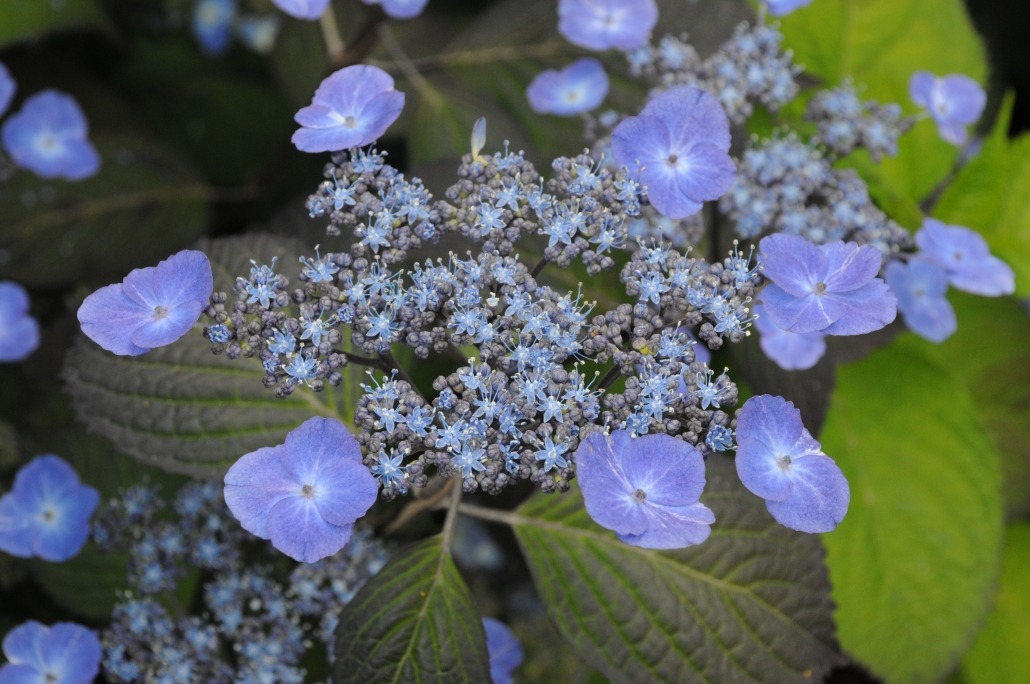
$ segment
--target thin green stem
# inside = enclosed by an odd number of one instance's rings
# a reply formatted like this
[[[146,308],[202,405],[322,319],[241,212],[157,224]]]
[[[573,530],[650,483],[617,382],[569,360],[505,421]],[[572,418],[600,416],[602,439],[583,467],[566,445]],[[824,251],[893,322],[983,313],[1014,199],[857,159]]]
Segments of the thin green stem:
[[[391,61],[369,60],[368,63],[380,67],[387,71],[403,71],[406,65],[418,69],[421,73],[452,67],[480,66],[498,62],[517,61],[529,58],[546,58],[565,53],[570,51],[569,45],[563,41],[547,41],[539,44],[523,46],[502,46],[446,53],[418,58],[406,58],[403,64],[399,61]]]
[[[452,540],[458,513],[461,505],[461,499],[463,491],[460,481],[451,486],[451,495],[441,536],[442,547],[445,552],[449,551],[450,544]]]
[[[458,505],[457,510],[460,514],[492,522],[516,526],[522,518],[518,514],[511,511],[507,511],[489,508],[466,503]]]
[[[346,45],[342,37],[335,15],[332,4],[330,3],[320,18],[319,23],[326,48],[326,51],[329,63],[334,66],[343,62],[346,51]]]

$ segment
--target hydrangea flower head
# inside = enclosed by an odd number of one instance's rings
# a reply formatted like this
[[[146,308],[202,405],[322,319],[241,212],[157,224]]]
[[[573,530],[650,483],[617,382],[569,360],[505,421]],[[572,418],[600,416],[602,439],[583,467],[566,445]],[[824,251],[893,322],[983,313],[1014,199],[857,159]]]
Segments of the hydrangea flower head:
[[[193,34],[203,51],[210,55],[217,55],[226,51],[229,47],[232,36],[233,23],[236,16],[236,0],[199,0],[194,8],[191,26]]]
[[[781,17],[791,13],[800,8],[811,4],[812,0],[764,0],[770,14],[775,17]]]
[[[31,619],[13,629],[3,638],[2,649],[8,661],[0,670],[0,684],[26,684],[33,682],[52,684],[90,684],[99,673],[101,657],[101,644],[93,631],[74,623],[56,623],[48,627]]]
[[[487,617],[482,619],[486,635],[492,684],[511,684],[513,671],[521,665],[523,658],[523,650],[517,638],[508,626],[495,619]]]
[[[404,94],[394,89],[394,80],[384,71],[376,67],[363,65],[353,65],[339,70],[323,80],[315,93],[312,104],[299,110],[294,118],[302,127],[294,133],[292,140],[297,148],[306,152],[338,151],[366,145],[378,139],[398,117],[404,105]]]
[[[87,540],[89,529],[89,520],[99,501],[99,494],[95,489],[81,483],[74,469],[65,460],[53,455],[43,455],[35,458],[18,471],[11,491],[0,498],[0,550],[18,557],[39,557],[52,562],[61,562],[76,556]]]
[[[609,435],[595,432],[582,441],[576,453],[577,473],[587,511],[600,526],[615,531],[619,539],[628,544],[652,549],[675,549],[701,543],[708,538],[714,517],[710,509],[698,502],[705,484],[704,463],[701,454],[688,443],[665,434],[652,434],[633,438],[627,430],[615,430]]]
[[[967,125],[975,123],[980,117],[986,103],[986,95],[982,87],[974,80],[964,75],[956,74],[940,77],[925,71],[916,71],[911,78],[909,86],[911,99],[917,104],[926,109],[937,124],[939,133],[944,140],[956,145],[963,145],[967,138]]]
[[[322,16],[329,5],[330,0],[273,0],[273,3],[280,9],[287,14],[298,19],[307,20],[315,20]]]
[[[15,164],[45,178],[63,178],[69,180],[80,180],[96,174],[100,165],[100,157],[88,137],[88,123],[80,107],[71,96],[53,89],[48,89],[27,98],[20,110],[7,119],[0,130],[0,138]]]
[[[948,225],[928,217],[915,237],[921,256],[936,263],[945,269],[950,283],[958,289],[983,296],[1000,296],[1015,292],[1015,275],[1011,268],[1000,259],[990,254],[987,242],[981,235],[963,226]]]
[[[755,317],[754,323],[759,335],[759,344],[764,354],[784,370],[806,370],[812,368],[826,352],[825,336],[822,332],[794,333],[781,329],[770,320],[761,304],[755,304],[751,310]]]
[[[737,441],[736,466],[739,477],[748,490],[766,500],[768,510],[780,525],[809,534],[834,530],[846,513],[849,505],[850,491],[846,478],[832,459],[822,453],[820,445],[803,426],[799,409],[783,398],[769,395],[759,395],[749,399],[737,413]]]
[[[241,457],[225,475],[224,499],[244,529],[261,538],[270,540],[273,546],[295,560],[311,563],[337,553],[350,539],[355,521],[366,513],[377,498],[378,483],[362,462],[360,447],[357,441],[339,421],[315,416],[288,434],[283,445],[262,448]]]
[[[760,244],[760,261],[764,275],[773,282],[762,291],[763,308],[773,323],[784,330],[796,333],[822,332],[828,335],[858,335],[880,329],[896,318],[897,301],[887,286],[877,275],[882,261],[879,251],[873,246],[837,241],[817,246],[802,237],[783,234],[775,234],[763,238]]]
[[[559,0],[558,6],[559,22],[559,32],[572,44],[592,50],[606,50],[611,48],[626,51],[642,46],[648,39],[658,19],[658,7],[654,0]]]
[[[411,19],[421,14],[429,0],[361,0],[368,5],[380,5],[387,16],[394,19]]]
[[[888,264],[886,271],[886,281],[898,300],[898,308],[907,326],[914,332],[930,341],[942,342],[957,330],[957,319],[953,308],[947,298],[948,278],[944,268],[937,264],[922,258],[913,258],[907,264],[896,260]]]
[[[574,115],[589,111],[599,106],[607,94],[609,87],[609,80],[600,62],[592,58],[583,58],[560,70],[546,70],[537,75],[527,88],[527,97],[531,107],[535,112],[565,116]]]
[[[29,313],[29,296],[23,287],[11,281],[1,281],[0,286],[0,362],[16,362],[24,359],[38,347],[40,338],[38,322]]]
[[[0,115],[4,114],[7,110],[16,92],[16,84],[7,67],[0,61]]]
[[[717,199],[727,192],[734,180],[735,166],[729,154],[730,136],[728,120],[719,102],[708,92],[689,86],[681,86],[666,91],[652,98],[639,115],[625,120],[613,130],[612,153],[616,164],[639,169],[639,180],[645,186],[651,204],[661,213],[670,218],[683,218],[699,211],[704,201]]]
[[[213,278],[209,260],[201,251],[183,250],[154,266],[132,270],[122,282],[103,287],[87,297],[80,307],[77,314],[83,331],[88,337],[105,349],[119,355],[140,355],[152,349],[170,344],[184,336],[197,321],[213,290]]]

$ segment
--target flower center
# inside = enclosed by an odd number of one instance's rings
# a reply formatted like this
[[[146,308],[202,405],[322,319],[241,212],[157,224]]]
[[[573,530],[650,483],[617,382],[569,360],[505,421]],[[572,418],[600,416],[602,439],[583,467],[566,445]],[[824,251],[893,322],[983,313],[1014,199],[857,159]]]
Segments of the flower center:
[[[642,503],[646,500],[647,496],[646,492],[641,489],[637,489],[634,495],[634,499],[638,504]]]
[[[344,118],[343,125],[348,128],[355,128],[357,125],[357,119],[353,116],[349,115]]]
[[[674,152],[667,157],[667,162],[671,165],[675,165],[678,161],[678,156]]]
[[[52,523],[57,516],[56,512],[53,508],[48,506],[42,510],[42,518],[45,523]]]
[[[820,295],[824,294],[827,288],[826,284],[823,282],[818,282],[814,288],[814,292],[816,295]]]
[[[301,491],[302,494],[305,498],[310,499],[314,497],[315,491],[314,487],[309,484],[304,484]]]
[[[783,470],[787,470],[789,467],[792,461],[791,457],[788,455],[784,455],[780,456],[777,456],[776,461],[779,467]]]
[[[162,305],[154,306],[154,312],[153,317],[157,320],[163,319],[168,317],[168,309]]]

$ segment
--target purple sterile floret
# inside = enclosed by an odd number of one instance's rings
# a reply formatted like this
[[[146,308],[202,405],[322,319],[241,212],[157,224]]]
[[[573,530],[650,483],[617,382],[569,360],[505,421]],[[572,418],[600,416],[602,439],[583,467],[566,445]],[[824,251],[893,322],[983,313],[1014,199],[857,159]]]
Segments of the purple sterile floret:
[[[63,178],[69,180],[80,180],[97,173],[101,159],[88,137],[88,124],[84,114],[74,98],[60,91],[49,89],[36,94],[27,99],[19,111],[9,117],[0,130],[0,138],[15,164],[45,178]]]
[[[39,557],[52,562],[61,562],[76,556],[88,539],[89,521],[99,501],[99,493],[93,488],[81,483],[75,470],[64,460],[54,455],[43,455],[35,458],[18,471],[11,491],[0,497],[0,550],[18,557]]]
[[[825,353],[826,349],[825,335],[821,332],[795,333],[780,328],[771,321],[760,304],[755,304],[751,310],[755,317],[754,324],[758,331],[760,347],[767,357],[786,370],[805,370],[813,367]]]
[[[651,204],[662,214],[671,218],[683,218],[699,211],[704,201],[717,199],[727,192],[734,180],[735,166],[729,154],[730,136],[728,120],[719,102],[708,92],[689,86],[681,86],[666,91],[652,98],[639,115],[623,120],[612,133],[612,154],[616,164],[637,170],[641,184],[645,187]]]
[[[295,560],[311,563],[337,553],[351,537],[354,522],[365,514],[375,501],[378,493],[378,482],[363,464],[359,443],[338,420],[316,417],[308,420],[288,434],[284,444],[260,449],[242,456],[229,470],[224,479],[225,501],[244,529],[261,538],[270,540],[273,546]]]
[[[737,413],[737,441],[736,466],[739,477],[748,490],[766,500],[767,508],[777,522],[794,530],[813,533],[831,531],[840,523],[847,511],[850,499],[850,490],[846,479],[837,465],[821,451],[820,445],[803,426],[800,413],[791,402],[777,396],[761,395],[750,398]]]
[[[231,42],[233,25],[236,15],[236,0],[199,0],[194,7],[191,25],[192,31],[194,36],[204,52],[211,55],[221,54],[227,50]]]
[[[366,145],[378,139],[399,116],[405,101],[404,94],[394,89],[394,80],[384,71],[376,67],[364,65],[353,65],[339,70],[323,80],[316,91],[311,104],[297,112],[294,120],[302,126],[291,138],[297,148],[306,152],[337,151]]]
[[[770,320],[781,329],[796,333],[822,332],[828,335],[856,335],[878,330],[894,320],[897,306],[896,299],[887,286],[877,275],[881,265],[881,253],[873,246],[837,241],[817,246],[799,236],[776,234],[764,237],[760,243],[760,262],[763,273],[772,282],[762,290],[762,302]]]
[[[937,124],[940,136],[945,140],[956,145],[964,144],[967,137],[967,125],[975,123],[980,117],[986,103],[986,95],[982,87],[974,80],[966,76],[957,74],[940,77],[925,71],[916,71],[910,79],[910,96],[915,103],[925,108]]]
[[[325,12],[330,3],[330,0],[273,0],[274,4],[285,13],[296,18],[306,20],[315,20],[321,17]]]
[[[77,313],[83,331],[88,337],[105,349],[119,355],[140,355],[152,349],[170,344],[184,336],[192,327],[207,304],[214,286],[209,258],[198,250],[183,250],[154,266],[132,270],[122,282],[100,288],[84,300]]]
[[[647,548],[662,549],[682,548],[706,541],[715,518],[710,509],[698,502],[705,484],[704,462],[700,452],[686,442],[666,434],[655,434],[633,437],[626,430],[616,430],[610,434],[594,433],[581,442],[576,454],[577,473],[587,512],[601,526],[615,531],[619,539],[628,544]]]
[[[0,62],[0,115],[3,115],[7,110],[16,92],[16,84],[6,65]]]
[[[552,69],[544,71],[537,75],[527,88],[527,97],[532,108],[535,112],[565,116],[574,115],[589,111],[600,105],[607,94],[609,87],[609,81],[601,62],[592,58],[582,58],[559,71]]]
[[[765,0],[765,4],[767,5],[770,15],[778,17],[784,16],[800,8],[811,4],[812,0]]]
[[[23,360],[38,347],[40,338],[38,321],[29,314],[29,296],[25,289],[18,284],[11,281],[1,281],[0,286],[0,362],[13,362]]]
[[[988,244],[982,236],[966,227],[946,224],[931,218],[927,218],[915,237],[921,256],[938,264],[946,270],[949,281],[956,288],[983,296],[999,296],[1013,293],[1015,289],[1015,276],[1013,270],[1002,260],[990,254]]]
[[[512,630],[503,623],[493,618],[486,617],[482,619],[486,635],[492,684],[510,684],[513,680],[512,673],[521,665],[524,656],[522,647]]]
[[[413,18],[421,14],[429,0],[361,0],[367,5],[380,5],[387,16],[394,19],[408,19]]]
[[[897,298],[898,308],[907,326],[914,332],[930,341],[941,343],[957,330],[957,319],[953,308],[946,297],[948,286],[948,277],[943,267],[926,259],[916,257],[905,263],[893,260],[886,268],[886,281]]]
[[[572,44],[592,50],[606,50],[612,48],[622,50],[632,50],[646,43],[658,19],[658,7],[654,0],[559,0],[558,8],[559,20],[559,32]]]
[[[31,682],[54,684],[89,684],[99,673],[102,652],[99,639],[93,631],[76,623],[60,622],[49,627],[31,619],[13,628],[3,639],[2,650],[8,661],[0,670],[0,684],[27,684]]]

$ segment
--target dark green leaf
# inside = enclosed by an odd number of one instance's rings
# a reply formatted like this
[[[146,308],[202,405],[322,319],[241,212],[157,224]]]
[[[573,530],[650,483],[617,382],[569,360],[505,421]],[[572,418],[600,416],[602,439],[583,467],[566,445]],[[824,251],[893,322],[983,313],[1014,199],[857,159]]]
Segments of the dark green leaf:
[[[23,40],[38,38],[50,32],[80,28],[107,28],[108,22],[97,0],[42,0],[20,1],[13,0],[0,4],[0,47]]]
[[[742,489],[730,459],[714,455],[707,463],[708,486],[702,499],[717,515],[711,538],[702,545],[676,552],[658,552],[627,545],[589,519],[577,490],[560,496],[537,496],[520,509],[513,523],[543,601],[559,629],[579,656],[614,680],[622,682],[817,682],[839,658],[835,643],[829,587],[819,537],[795,533],[775,523],[760,500]]]
[[[824,451],[837,461],[851,485],[851,509],[837,530],[825,536],[840,641],[844,650],[890,682],[937,682],[953,668],[989,608],[1000,556],[1001,502],[998,459],[967,391],[947,367],[931,361],[923,341],[908,333],[861,362],[839,367],[828,420],[821,436]]]
[[[460,684],[477,684],[490,681],[484,631],[466,586],[438,536],[422,541],[392,559],[383,571],[365,585],[342,613],[336,636],[336,658],[333,681],[366,684],[385,682]]]
[[[341,386],[317,394],[301,387],[285,400],[276,399],[273,392],[262,385],[263,372],[257,359],[230,360],[212,353],[199,322],[194,331],[174,344],[137,357],[118,357],[81,337],[68,355],[63,374],[77,416],[93,430],[112,440],[120,451],[168,471],[217,478],[240,456],[261,447],[282,443],[288,432],[313,415],[331,416],[347,423],[352,415],[360,368],[348,371]],[[282,271],[293,276],[299,253],[308,251],[296,242],[257,236],[202,241],[199,246],[212,260],[216,289],[229,291],[236,276],[248,274],[250,259],[269,264],[274,256],[279,256]]]

